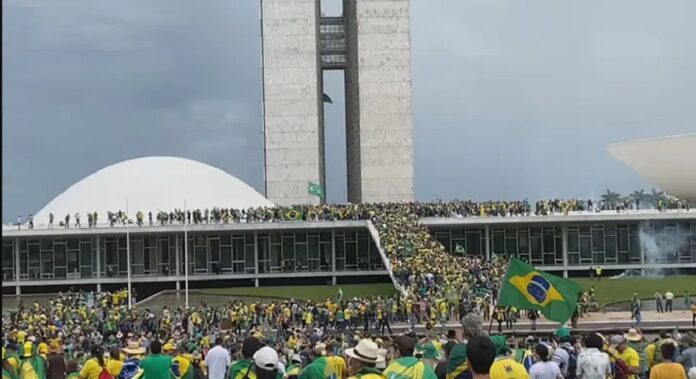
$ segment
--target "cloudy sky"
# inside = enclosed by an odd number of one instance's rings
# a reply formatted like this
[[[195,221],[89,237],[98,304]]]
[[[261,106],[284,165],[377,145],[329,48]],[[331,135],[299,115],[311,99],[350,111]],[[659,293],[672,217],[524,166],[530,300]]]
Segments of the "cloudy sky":
[[[418,199],[446,198],[505,199],[597,196],[608,187],[620,192],[651,186],[605,152],[606,144],[624,140],[696,131],[696,28],[693,22],[696,2],[689,0],[657,2],[647,0],[593,1],[413,0],[412,5],[412,55],[416,193]],[[131,158],[152,155],[182,156],[217,166],[262,190],[262,142],[259,2],[255,0],[204,0],[95,1],[5,0],[3,4],[3,173],[2,218],[7,222],[34,212],[74,182],[107,165]],[[336,103],[327,106],[328,200],[346,200],[342,78],[338,72],[326,73],[326,91]]]

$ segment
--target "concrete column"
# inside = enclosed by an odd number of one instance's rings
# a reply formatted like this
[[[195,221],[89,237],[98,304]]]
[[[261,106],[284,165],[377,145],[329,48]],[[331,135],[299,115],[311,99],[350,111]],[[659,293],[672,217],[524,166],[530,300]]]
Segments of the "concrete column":
[[[643,232],[643,230],[644,226],[643,223],[639,224],[639,240],[640,262],[642,266],[645,262],[644,247],[643,241],[640,238],[641,232]],[[629,225],[629,251],[630,249],[630,227]],[[645,275],[645,271],[643,268],[641,271],[643,276]],[[617,234],[616,232],[617,236],[616,238],[618,238],[618,231]],[[629,257],[629,264],[630,262],[630,255]],[[618,251],[617,254],[618,256]]]
[[[334,287],[337,283],[337,279],[336,276],[332,276],[332,284]]]
[[[568,267],[568,263],[567,234],[567,225],[563,223],[562,228],[562,249],[563,265],[564,267]],[[567,271],[564,271],[564,277],[567,277]]]
[[[100,246],[100,238],[98,234],[96,237],[96,264],[97,270],[96,274],[97,279],[101,278],[101,256],[100,251],[101,253]],[[101,286],[102,285],[98,284],[98,292],[101,292]]]
[[[254,274],[257,278],[259,273],[258,267],[259,263],[258,250],[258,233],[254,231]],[[257,279],[256,287],[258,287],[258,278]]]
[[[99,292],[97,293],[102,292],[102,287],[101,283],[97,283],[97,292]]]
[[[255,287],[257,287],[258,289],[259,285],[259,279],[258,277],[254,279]]]
[[[180,273],[180,239],[178,238],[178,234],[175,234],[175,276],[177,279],[177,288],[178,290],[180,285],[178,280]]]
[[[20,240],[21,239],[17,238],[14,240],[14,244],[15,266],[15,279],[18,283],[20,280],[20,253],[19,249],[20,245]],[[16,290],[19,291],[19,285]]]
[[[16,286],[16,296],[20,296],[21,294],[21,288],[18,284],[18,286]]]
[[[563,276],[564,278],[568,278],[568,270],[564,270],[563,272]]]
[[[485,228],[485,248],[486,260],[490,262],[491,257],[490,244],[490,225],[486,223]]]
[[[178,280],[176,280],[176,290],[179,291],[181,286],[180,285],[180,281]]]
[[[336,272],[336,251],[335,240],[336,238],[335,229],[332,229],[331,240],[331,272],[334,273]],[[335,277],[334,279],[334,285],[335,283]]]

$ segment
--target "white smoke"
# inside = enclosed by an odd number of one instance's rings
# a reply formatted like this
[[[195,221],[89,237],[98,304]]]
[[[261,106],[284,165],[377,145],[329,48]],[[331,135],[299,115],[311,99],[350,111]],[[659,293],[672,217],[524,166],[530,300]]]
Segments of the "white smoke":
[[[655,233],[653,228],[643,224],[640,229],[639,236],[640,242],[643,246],[644,264],[675,263],[679,263],[679,258],[680,250],[689,244],[688,235],[683,235],[678,232],[678,228],[672,233],[667,233],[666,230],[660,233]],[[646,276],[651,276],[664,277],[664,269],[652,269],[646,269]]]

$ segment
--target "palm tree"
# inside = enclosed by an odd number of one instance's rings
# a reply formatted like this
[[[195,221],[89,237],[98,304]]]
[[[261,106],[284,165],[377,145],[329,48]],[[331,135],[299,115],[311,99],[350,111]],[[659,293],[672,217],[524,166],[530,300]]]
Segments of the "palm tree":
[[[655,209],[662,198],[664,200],[665,196],[664,192],[660,191],[658,191],[654,188],[652,188],[651,192],[646,194],[645,198],[647,203],[650,203]]]
[[[606,193],[604,193],[601,197],[602,202],[607,205],[609,205],[613,207],[616,203],[620,201],[621,197],[621,195],[608,189],[607,189]]]
[[[640,210],[640,204],[645,202],[647,195],[644,189],[639,190],[641,191],[633,191],[635,192],[630,195],[630,197],[636,205],[638,210],[639,208]]]

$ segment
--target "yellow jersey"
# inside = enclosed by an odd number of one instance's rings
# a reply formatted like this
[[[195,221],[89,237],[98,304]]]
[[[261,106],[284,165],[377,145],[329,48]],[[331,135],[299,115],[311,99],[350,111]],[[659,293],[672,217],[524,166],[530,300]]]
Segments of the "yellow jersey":
[[[528,379],[530,378],[524,366],[520,364],[508,357],[500,357],[495,360],[490,369],[489,375],[491,379]]]

